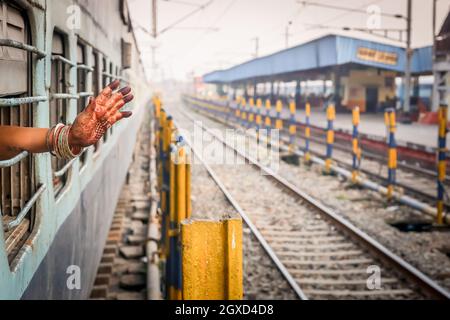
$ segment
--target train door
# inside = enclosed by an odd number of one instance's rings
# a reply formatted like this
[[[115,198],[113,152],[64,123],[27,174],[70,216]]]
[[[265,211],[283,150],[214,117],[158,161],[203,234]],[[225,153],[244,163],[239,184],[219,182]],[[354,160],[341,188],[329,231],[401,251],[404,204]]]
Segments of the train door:
[[[377,109],[378,101],[378,87],[366,87],[366,112],[375,113]]]

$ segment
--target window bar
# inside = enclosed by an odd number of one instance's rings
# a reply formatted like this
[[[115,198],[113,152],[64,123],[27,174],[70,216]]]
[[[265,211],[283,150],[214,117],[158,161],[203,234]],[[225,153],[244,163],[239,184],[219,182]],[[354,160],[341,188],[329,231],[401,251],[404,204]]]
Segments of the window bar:
[[[0,108],[3,107],[8,107],[20,105],[46,101],[48,100],[48,96],[36,96],[32,97],[12,98],[0,98]]]
[[[68,162],[61,170],[54,172],[54,176],[56,177],[60,177],[64,175],[71,167],[73,163],[74,163],[77,158],[77,157]]]
[[[40,59],[45,58],[47,54],[43,51],[40,50],[33,46],[28,45],[20,42],[9,39],[0,39],[0,46],[13,47],[11,48],[21,49],[27,51],[31,53],[36,54],[37,58]]]
[[[9,222],[5,225],[3,226],[4,230],[4,231],[8,231],[18,226],[22,222],[26,215],[39,198],[46,189],[46,185],[44,184],[43,184],[26,204],[22,209],[15,219]]]
[[[5,168],[10,167],[18,163],[29,155],[27,151],[24,151],[22,152],[16,156],[10,159],[2,161],[0,161],[0,168]]]
[[[57,60],[69,65],[72,67],[76,67],[77,66],[76,63],[75,63],[68,59],[63,57],[64,56],[58,55],[52,55],[52,60]]]
[[[77,69],[87,70],[89,72],[93,72],[94,70],[94,68],[86,65],[84,64],[78,64],[77,67]]]
[[[51,99],[79,99],[79,95],[78,94],[60,93],[54,93],[56,94],[51,94]]]
[[[102,75],[110,78],[116,80],[120,80],[124,82],[128,81],[124,77],[111,74],[111,73],[106,72],[102,72]]]
[[[95,94],[92,92],[79,92],[78,95],[80,98],[92,96]]]

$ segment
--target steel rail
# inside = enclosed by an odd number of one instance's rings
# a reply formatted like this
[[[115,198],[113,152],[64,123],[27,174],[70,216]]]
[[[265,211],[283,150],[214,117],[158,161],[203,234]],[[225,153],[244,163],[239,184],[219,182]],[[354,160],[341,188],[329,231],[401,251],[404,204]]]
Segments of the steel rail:
[[[355,240],[362,245],[380,259],[394,268],[403,275],[418,285],[432,298],[450,300],[450,292],[447,291],[422,272],[392,252],[384,246],[348,221],[320,202],[304,192],[269,168],[261,164],[256,160],[230,145],[220,137],[209,129],[201,125],[201,128],[227,147],[234,151],[238,155],[242,157],[258,169],[266,173],[264,176],[270,178],[280,186],[301,200],[303,200],[320,213],[322,217],[329,221],[336,226],[348,236]],[[184,111],[180,111],[193,122],[194,119]]]
[[[436,196],[428,193],[426,193],[420,190],[410,186],[402,182],[397,181],[395,185],[403,189],[408,193],[419,197],[433,204],[433,205],[437,202]],[[362,168],[359,168],[359,171],[381,182],[384,187],[387,183],[387,178],[379,175],[376,173],[370,170]],[[352,169],[352,166],[344,160],[339,158],[335,156],[333,159],[335,161],[343,167],[348,169]],[[314,155],[321,158],[323,154],[315,150],[310,149],[309,152]],[[450,212],[450,204],[445,202],[445,208]],[[286,144],[288,141],[284,135],[282,139],[283,144]]]
[[[427,177],[436,178],[437,176],[436,172],[428,169],[416,166],[411,164],[399,162],[398,167],[408,171],[408,170],[414,173],[420,174]],[[372,153],[369,151],[365,150],[364,156],[369,159],[381,162],[386,162],[383,156]],[[222,106],[218,106],[216,102],[212,102],[210,101],[206,102],[189,98],[186,99],[194,102],[190,102],[199,105],[200,104],[205,104],[211,106],[216,106],[224,108],[227,107],[226,105]],[[335,142],[335,147],[343,151],[350,151],[346,146],[339,142]],[[324,142],[317,138],[311,137],[310,140],[320,144],[324,144]],[[300,121],[296,120],[295,125],[303,128],[305,124]],[[311,129],[314,129],[322,131],[325,129],[316,126],[312,126]],[[297,132],[297,136],[303,138],[304,136],[302,132]],[[268,116],[273,120],[277,119],[272,114]],[[290,119],[282,117],[282,121],[287,121]],[[450,177],[446,176],[446,181],[450,181]],[[347,133],[344,131],[336,131],[338,132]],[[251,111],[250,109],[246,108],[246,111]],[[231,108],[232,110],[236,109]],[[217,111],[220,112],[225,112],[221,111]]]
[[[402,194],[398,192],[394,192],[394,197],[397,201],[408,206],[410,206],[431,216],[434,217],[436,216],[436,209],[432,206],[427,203],[421,202],[409,196]],[[385,187],[367,179],[363,179],[360,177],[358,177],[357,181],[359,185],[369,189],[380,193],[386,195],[386,189]],[[332,164],[331,168],[333,171],[347,178],[350,178],[351,173],[343,168]],[[224,122],[223,120],[215,118],[214,116],[206,112],[208,114],[203,114],[201,111],[195,110],[206,117],[219,122],[225,125],[231,125],[227,122]],[[324,166],[324,160],[319,156],[312,156],[311,161],[315,163]],[[293,151],[296,156],[303,157],[305,153],[300,149],[298,149]],[[288,151],[287,147],[279,144],[278,149],[284,151]],[[446,222],[450,224],[450,217],[446,217]],[[235,124],[234,127],[238,127]]]

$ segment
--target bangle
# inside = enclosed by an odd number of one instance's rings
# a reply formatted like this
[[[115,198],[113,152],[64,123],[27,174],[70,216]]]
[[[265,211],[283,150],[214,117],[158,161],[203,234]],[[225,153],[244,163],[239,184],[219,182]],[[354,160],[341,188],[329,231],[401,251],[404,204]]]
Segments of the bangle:
[[[57,157],[63,159],[67,159],[69,160],[74,158],[81,154],[83,148],[72,148],[69,143],[69,135],[71,127],[70,125],[58,124],[51,129],[51,134],[53,138],[52,153]],[[74,154],[73,149],[75,152]]]
[[[50,136],[52,136],[55,126],[52,127],[52,128],[47,131],[46,136],[46,146],[48,151],[54,156],[56,156],[53,151],[53,147],[50,143]]]

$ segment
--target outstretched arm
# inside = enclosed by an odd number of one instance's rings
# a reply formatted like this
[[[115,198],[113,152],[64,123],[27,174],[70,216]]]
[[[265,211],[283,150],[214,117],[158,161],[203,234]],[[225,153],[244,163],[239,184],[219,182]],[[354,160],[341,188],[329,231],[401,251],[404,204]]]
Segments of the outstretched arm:
[[[130,87],[126,87],[114,93],[120,83],[117,79],[104,89],[97,98],[90,98],[89,104],[84,111],[79,114],[72,125],[66,127],[67,131],[68,144],[73,153],[78,154],[83,148],[94,144],[105,134],[106,130],[115,123],[123,118],[127,118],[131,116],[131,111],[119,111],[122,107],[133,99]],[[0,160],[10,159],[25,150],[33,153],[37,153],[54,151],[57,141],[53,141],[55,136],[54,132],[55,128],[50,129],[32,128],[9,126],[0,126]]]

